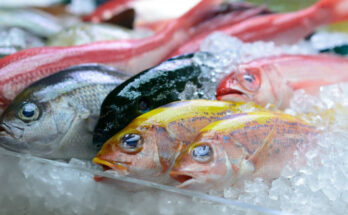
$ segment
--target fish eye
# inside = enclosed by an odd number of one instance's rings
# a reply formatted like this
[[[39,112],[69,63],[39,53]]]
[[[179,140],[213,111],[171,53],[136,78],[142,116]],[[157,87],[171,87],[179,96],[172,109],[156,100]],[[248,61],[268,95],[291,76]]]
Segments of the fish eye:
[[[139,151],[142,147],[142,140],[140,136],[141,135],[135,134],[125,134],[121,139],[121,143],[120,145],[121,149],[125,151],[125,152],[129,152],[131,153]]]
[[[212,156],[212,150],[210,146],[206,145],[200,145],[193,148],[192,155],[193,159],[201,163],[209,162]]]
[[[29,122],[34,121],[38,119],[40,114],[40,111],[37,105],[33,103],[26,103],[19,109],[18,114],[18,116],[21,120],[25,122]]]
[[[250,71],[246,70],[246,71],[241,72],[237,77],[238,80],[245,89],[249,91],[253,92],[257,91],[260,87],[260,82],[259,75],[252,71]]]

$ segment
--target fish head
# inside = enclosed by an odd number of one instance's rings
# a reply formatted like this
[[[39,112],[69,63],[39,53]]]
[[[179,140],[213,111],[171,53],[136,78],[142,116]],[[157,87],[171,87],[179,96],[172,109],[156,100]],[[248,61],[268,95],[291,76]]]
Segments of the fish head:
[[[175,180],[181,183],[178,187],[183,188],[195,190],[206,190],[219,187],[227,183],[226,176],[234,173],[233,172],[227,156],[223,149],[221,145],[213,141],[201,139],[187,146],[177,158],[173,167],[169,175]]]
[[[229,75],[224,78],[220,83],[217,89],[217,99],[220,100],[241,101],[245,102],[248,101],[253,101],[255,96],[256,96],[260,93],[260,89],[262,84],[261,72],[259,68],[253,67],[246,67],[240,66]]]
[[[127,175],[138,178],[149,179],[162,175],[169,166],[163,164],[159,150],[159,144],[166,144],[165,142],[170,140],[164,129],[156,126],[143,126],[133,127],[134,124],[131,124],[125,128],[108,140],[102,147],[102,148],[92,161],[103,166],[104,170],[113,170],[122,175]],[[165,152],[169,154],[171,152]]]
[[[19,94],[6,109],[0,118],[0,146],[13,151],[24,153],[29,153],[34,155],[38,155],[42,157],[50,157],[50,154],[58,147],[60,142],[70,125],[73,117],[72,114],[69,110],[65,111],[67,107],[61,107],[60,103],[39,100],[34,95],[36,91],[35,89],[29,87]]]

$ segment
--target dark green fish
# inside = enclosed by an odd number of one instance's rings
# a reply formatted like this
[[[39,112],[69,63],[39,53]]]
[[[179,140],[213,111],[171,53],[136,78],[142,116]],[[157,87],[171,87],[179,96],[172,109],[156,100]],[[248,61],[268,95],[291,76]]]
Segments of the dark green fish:
[[[97,151],[92,143],[92,133],[98,119],[102,102],[108,93],[128,77],[112,68],[95,64],[86,64],[72,67],[40,80],[32,84],[21,92],[6,109],[0,118],[0,146],[10,150],[24,153],[28,153],[39,156],[54,159],[68,159],[72,158],[89,159],[93,157]]]
[[[100,118],[94,132],[93,142],[97,147],[98,149],[111,137],[127,125],[138,116],[153,109],[171,102],[181,100],[180,95],[184,90],[188,83],[200,88],[201,86],[198,79],[204,69],[193,60],[194,54],[189,54],[170,59],[157,66],[142,72],[126,81],[114,89],[106,98],[102,104]],[[202,98],[202,96],[196,96],[195,98]]]

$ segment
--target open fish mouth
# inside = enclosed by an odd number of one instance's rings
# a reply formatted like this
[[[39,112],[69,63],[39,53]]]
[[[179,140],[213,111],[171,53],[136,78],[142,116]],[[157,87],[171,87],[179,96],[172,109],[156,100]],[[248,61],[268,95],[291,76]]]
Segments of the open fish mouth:
[[[180,188],[187,188],[194,184],[198,183],[198,180],[193,177],[194,176],[188,173],[185,173],[176,171],[172,171],[171,173],[170,171],[170,176],[175,180],[181,183],[175,187]]]
[[[243,102],[250,101],[250,99],[247,93],[240,89],[236,88],[229,88],[227,89],[221,90],[217,92],[217,98],[218,100],[233,101],[239,101]]]
[[[0,123],[0,146],[8,150],[18,152],[27,152],[29,148],[28,144],[20,141],[18,139],[13,133],[10,127],[7,125],[3,123]]]
[[[114,170],[123,175],[127,175],[129,172],[127,167],[127,163],[117,162],[104,160],[97,157],[95,157],[94,159],[93,157],[93,162],[100,165],[104,168],[104,171],[110,170]]]

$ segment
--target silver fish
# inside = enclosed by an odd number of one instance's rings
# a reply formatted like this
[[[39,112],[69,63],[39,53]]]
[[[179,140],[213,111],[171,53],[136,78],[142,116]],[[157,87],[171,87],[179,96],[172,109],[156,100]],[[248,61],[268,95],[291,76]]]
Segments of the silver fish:
[[[101,105],[104,98],[114,88],[128,78],[128,76],[109,67],[93,64],[75,66],[38,81],[34,83],[21,92],[13,101],[4,112],[0,118],[0,146],[10,150],[25,153],[29,153],[38,156],[53,159],[68,159],[73,157],[83,159],[87,159],[91,158],[96,154],[96,150],[92,143],[92,133],[98,119]]]
[[[26,30],[30,32],[42,37],[48,37],[53,35],[61,31],[64,27],[62,21],[58,19],[50,14],[43,11],[38,10],[34,9],[0,9],[0,27],[18,27]]]

